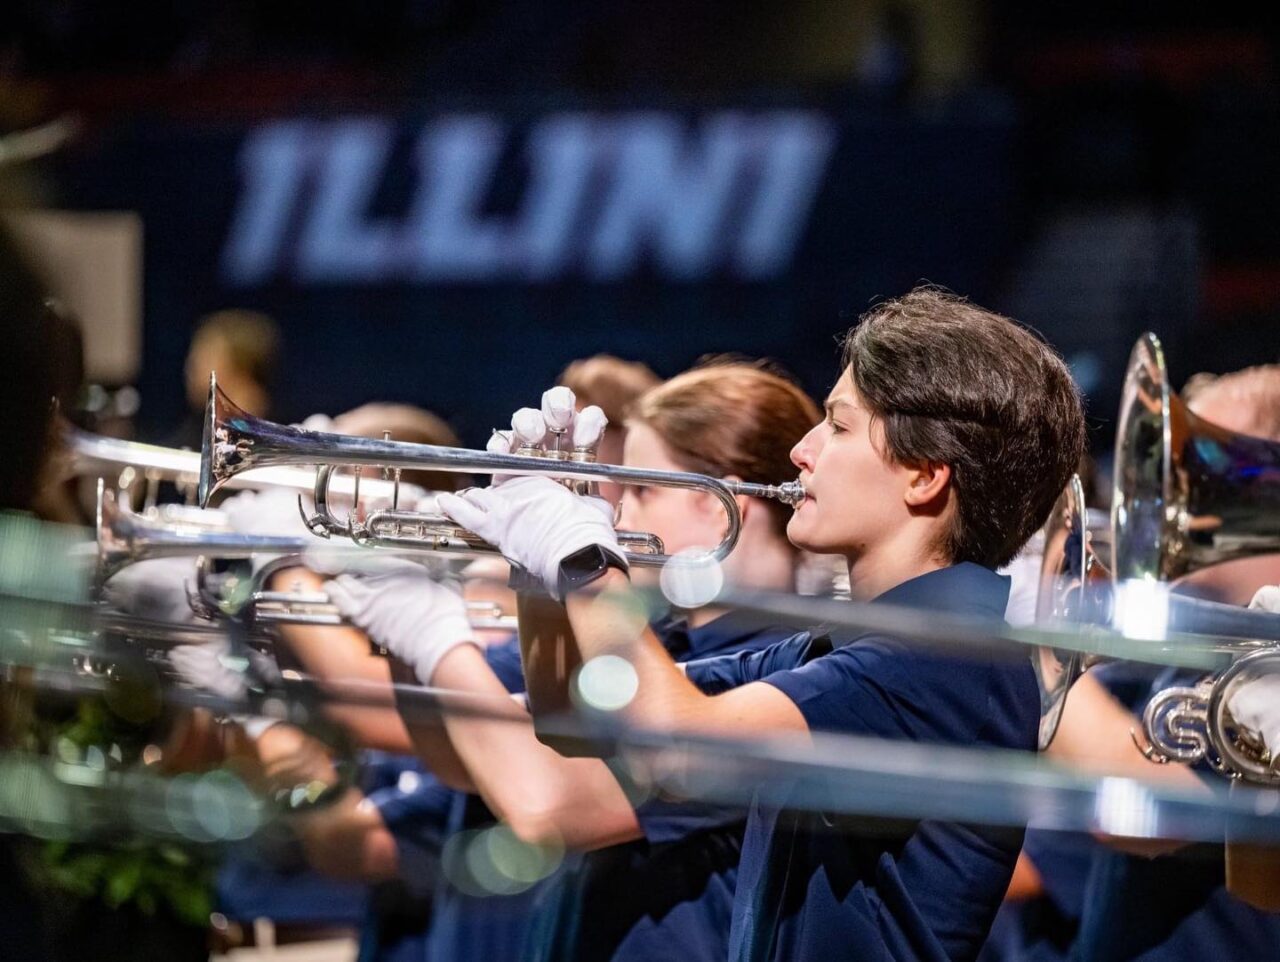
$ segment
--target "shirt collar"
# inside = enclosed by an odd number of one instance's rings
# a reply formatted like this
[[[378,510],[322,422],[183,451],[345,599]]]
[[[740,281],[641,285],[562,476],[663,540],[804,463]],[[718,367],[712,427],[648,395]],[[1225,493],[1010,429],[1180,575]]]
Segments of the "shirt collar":
[[[1003,618],[1007,606],[1011,579],[975,563],[964,562],[934,570],[899,584],[876,597],[872,602],[929,610],[945,610],[980,616]]]

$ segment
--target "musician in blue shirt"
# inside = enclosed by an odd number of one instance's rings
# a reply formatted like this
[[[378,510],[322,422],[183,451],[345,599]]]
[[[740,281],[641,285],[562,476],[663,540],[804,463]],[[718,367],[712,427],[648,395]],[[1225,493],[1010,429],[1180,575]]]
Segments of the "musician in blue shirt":
[[[1084,427],[1080,400],[1063,361],[1027,331],[996,315],[936,290],[923,288],[872,309],[846,340],[843,372],[826,402],[827,416],[792,451],[807,495],[788,523],[788,536],[802,549],[845,556],[854,598],[1000,617],[1008,584],[996,574],[1042,524],[1082,455]],[[767,675],[716,695],[703,694],[673,662],[636,615],[630,583],[610,519],[589,500],[540,478],[520,478],[442,499],[441,510],[500,549],[564,603],[582,658],[624,653],[639,683],[623,712],[637,725],[743,738],[827,731],[863,733],[918,741],[1034,749],[1039,701],[1029,664],[968,661],[918,651],[889,636],[861,637],[797,668]],[[756,803],[748,815],[731,924],[730,959],[826,959],[840,953],[866,959],[970,959],[978,952],[1010,878],[1022,834],[922,821],[898,837],[864,836],[856,824]],[[551,671],[541,677],[525,662],[530,691],[558,682]],[[634,832],[634,820],[618,821],[619,831]],[[452,651],[439,669],[447,677]]]
[[[472,787],[519,839],[566,850],[563,866],[538,896],[525,957],[554,959],[648,959],[678,944],[681,958],[719,962],[725,955],[744,813],[647,799],[618,772],[596,758],[562,758],[537,740],[524,710],[505,699],[510,721],[446,716],[443,730],[409,724],[423,757],[442,778]],[[629,417],[624,459],[628,466],[698,471],[776,484],[791,476],[789,449],[819,418],[817,409],[795,384],[761,366],[737,362],[713,364],[682,374],[640,398]],[[493,649],[483,655],[466,643],[464,626],[457,625],[457,646],[443,652],[456,599],[416,570],[362,579],[339,578],[325,589],[353,622],[415,669],[418,680],[441,687],[500,696],[511,688],[499,680]],[[631,486],[625,489],[619,525],[660,535],[668,552],[719,541],[725,522],[722,505],[707,493]],[[743,498],[740,549],[727,561],[725,575],[750,587],[792,590],[798,554],[784,534],[790,511],[780,504]],[[754,625],[735,615],[700,609],[680,618],[660,619],[652,626],[666,656],[677,661],[761,648],[791,633]],[[476,913],[455,913],[437,901],[432,947],[441,957],[475,957]],[[517,430],[527,430],[529,410],[515,418]]]

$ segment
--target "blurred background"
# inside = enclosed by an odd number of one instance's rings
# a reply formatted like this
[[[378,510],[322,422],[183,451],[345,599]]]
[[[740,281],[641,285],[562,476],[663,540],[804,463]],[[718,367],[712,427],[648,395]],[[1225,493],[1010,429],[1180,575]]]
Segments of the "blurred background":
[[[215,310],[260,311],[278,328],[248,326],[267,385],[261,407],[277,421],[345,410],[374,398],[412,402],[443,414],[469,445],[478,445],[515,405],[533,400],[569,359],[606,351],[674,375],[707,351],[777,357],[819,396],[835,374],[836,338],[873,302],[928,279],[1038,328],[1067,357],[1088,397],[1096,450],[1109,446],[1125,360],[1137,333],[1152,328],[1164,339],[1177,387],[1195,370],[1225,371],[1280,356],[1280,244],[1278,32],[1232,4],[884,0],[690,3],[667,0],[387,0],[266,4],[212,0],[12,0],[0,26],[0,119],[11,192],[42,209],[9,215],[49,268],[52,284],[83,330],[88,384],[77,406],[96,427],[164,442],[192,435],[183,367],[198,321]]]

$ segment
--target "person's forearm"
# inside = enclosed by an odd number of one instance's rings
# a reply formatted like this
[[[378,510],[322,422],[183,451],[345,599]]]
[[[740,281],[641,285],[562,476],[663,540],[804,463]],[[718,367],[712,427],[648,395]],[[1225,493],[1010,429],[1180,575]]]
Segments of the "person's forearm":
[[[521,659],[526,681],[526,691],[531,711],[538,717],[552,716],[572,710],[571,682],[582,660],[565,607],[548,596],[526,592],[517,597]]]
[[[584,662],[602,655],[614,655],[626,659],[636,671],[638,683],[636,696],[627,707],[627,719],[642,728],[674,730],[705,730],[717,728],[708,710],[710,699],[694,686],[676,664],[648,625],[646,609],[625,575],[620,572],[611,572],[592,586],[592,591],[571,595],[566,604],[571,626]]]
[[[396,840],[376,810],[357,789],[351,788],[337,801],[322,810],[297,816],[293,826],[309,863],[318,871],[335,878],[371,882],[394,878],[400,868]]]
[[[486,717],[463,713],[445,714],[444,727],[453,750],[464,764],[477,791],[518,836],[530,842],[554,841],[576,848],[594,848],[618,843],[638,836],[639,830],[634,811],[621,788],[604,763],[596,759],[562,757],[536,739],[528,713],[513,701],[476,648],[462,645],[444,657],[432,678],[435,687],[478,695],[475,705],[484,709]]]
[[[334,700],[325,706],[325,713],[348,731],[356,742],[364,746],[396,753],[412,753],[413,745],[394,705],[394,698],[390,688],[391,672],[385,657],[375,654],[367,636],[354,628],[299,625],[279,625],[280,643],[286,654],[306,673],[323,686],[331,681]],[[295,568],[277,572],[270,585],[274,590],[320,592],[324,590],[324,578],[307,569]],[[358,697],[343,703],[342,682],[360,682]]]

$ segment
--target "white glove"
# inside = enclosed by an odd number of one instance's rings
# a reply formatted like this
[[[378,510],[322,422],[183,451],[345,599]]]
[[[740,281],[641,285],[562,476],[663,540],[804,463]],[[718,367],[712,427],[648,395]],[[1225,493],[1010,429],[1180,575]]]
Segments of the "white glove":
[[[1272,756],[1280,755],[1280,675],[1270,674],[1244,683],[1232,694],[1228,702],[1228,711],[1238,724],[1260,736]]]
[[[224,639],[204,644],[176,645],[168,654],[168,661],[181,683],[187,687],[205,691],[226,699],[236,699],[242,696],[247,688],[243,673],[226,663],[229,648]]]
[[[300,423],[291,426],[300,428],[304,430],[316,432],[335,433],[335,424],[334,419],[323,413],[314,413],[306,418]]]
[[[1248,607],[1252,609],[1262,610],[1274,613],[1280,613],[1280,586],[1264,586],[1255,593]]]
[[[380,645],[412,668],[421,682],[428,686],[444,655],[461,645],[475,644],[464,599],[453,590],[432,580],[420,566],[408,565],[400,569],[359,578],[352,575],[342,575],[326,583],[325,590],[342,615]]]
[[[541,409],[522,408],[513,415],[511,432],[494,432],[487,445],[487,450],[494,453],[512,453],[522,449],[594,452],[608,424],[608,420],[599,406],[591,405],[580,411],[575,411],[576,397],[569,388],[557,387],[544,392]],[[500,485],[508,476],[495,476],[494,483]]]
[[[190,604],[188,590],[195,578],[195,563],[193,559],[177,557],[149,559],[129,565],[109,579],[103,587],[103,598],[108,605],[124,613],[152,620],[182,625],[199,622]]]
[[[560,565],[565,558],[593,544],[598,545],[616,556],[625,569],[625,556],[619,545],[613,523],[614,507],[602,498],[577,495],[548,477],[516,477],[494,487],[473,489],[457,494],[441,494],[438,500],[440,510],[455,522],[499,549],[507,559],[535,576],[549,594],[558,597]]]
[[[246,694],[247,686],[244,670],[233,667],[229,659],[230,646],[224,639],[199,645],[178,645],[169,651],[168,660],[180,683],[188,687],[209,692],[215,696],[229,700],[238,700]],[[229,717],[241,726],[249,737],[256,739],[278,720],[266,717],[234,714]],[[261,677],[269,682],[277,681],[280,675],[270,657],[255,651],[249,651],[249,658]]]
[[[301,537],[309,534],[299,511],[297,494],[285,488],[270,488],[260,491],[246,491],[226,500],[221,506],[232,530],[238,533],[259,536]]]

